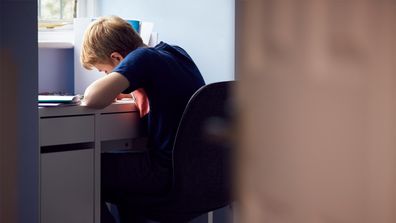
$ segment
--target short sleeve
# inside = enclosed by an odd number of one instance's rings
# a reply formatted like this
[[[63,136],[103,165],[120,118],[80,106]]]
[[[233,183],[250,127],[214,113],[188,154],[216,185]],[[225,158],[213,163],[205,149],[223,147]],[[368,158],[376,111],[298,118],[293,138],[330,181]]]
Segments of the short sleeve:
[[[116,72],[126,77],[129,82],[129,87],[122,92],[125,94],[130,93],[139,88],[144,87],[144,83],[146,82],[150,75],[150,65],[153,59],[152,52],[147,48],[138,48],[130,53],[116,66],[112,72]]]

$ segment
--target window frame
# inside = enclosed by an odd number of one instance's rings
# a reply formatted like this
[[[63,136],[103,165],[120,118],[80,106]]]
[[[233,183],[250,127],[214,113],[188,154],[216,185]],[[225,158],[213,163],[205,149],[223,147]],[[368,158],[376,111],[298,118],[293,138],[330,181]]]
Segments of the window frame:
[[[74,48],[74,36],[73,21],[71,21],[71,25],[67,27],[62,27],[54,29],[42,28],[38,28],[38,44],[39,48]],[[97,0],[77,0],[77,18],[81,18],[88,17],[93,18],[97,16]],[[40,10],[39,8],[37,5],[37,9]],[[40,23],[40,20],[37,22]],[[47,21],[50,22],[52,21]]]
[[[99,1],[95,0],[78,0],[77,13],[77,18],[90,17],[96,17],[97,15],[98,7],[97,2]]]

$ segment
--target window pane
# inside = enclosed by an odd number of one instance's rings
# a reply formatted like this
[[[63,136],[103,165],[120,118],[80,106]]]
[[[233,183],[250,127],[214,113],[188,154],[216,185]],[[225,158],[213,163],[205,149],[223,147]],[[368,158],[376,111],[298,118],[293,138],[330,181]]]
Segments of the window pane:
[[[60,19],[60,0],[41,0],[41,19],[44,20],[53,20]]]
[[[77,0],[40,0],[38,1],[39,7],[39,19],[42,20],[71,20],[75,17],[76,11],[75,5],[77,2]]]
[[[74,18],[74,8],[75,0],[64,0],[62,1],[63,7],[63,19],[65,19],[70,20]]]

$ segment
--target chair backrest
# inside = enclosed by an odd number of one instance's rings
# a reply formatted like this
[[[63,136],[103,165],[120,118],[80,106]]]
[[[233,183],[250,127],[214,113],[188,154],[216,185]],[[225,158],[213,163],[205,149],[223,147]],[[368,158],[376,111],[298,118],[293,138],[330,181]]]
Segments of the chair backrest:
[[[229,113],[229,93],[234,81],[228,81],[209,84],[202,87],[193,95],[187,105],[180,122],[176,136],[173,151],[173,166],[174,176],[173,195],[182,203],[185,210],[192,211],[212,210],[229,204],[230,200],[231,187],[230,174],[230,158],[231,152],[229,146],[229,142],[212,140],[209,133],[219,126],[217,126],[218,120],[224,120],[228,119]]]

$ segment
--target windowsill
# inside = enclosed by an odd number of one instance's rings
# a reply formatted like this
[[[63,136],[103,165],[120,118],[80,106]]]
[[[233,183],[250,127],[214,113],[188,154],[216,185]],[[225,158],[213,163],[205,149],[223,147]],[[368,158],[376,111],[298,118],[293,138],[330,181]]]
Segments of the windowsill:
[[[46,48],[65,49],[70,49],[74,48],[74,31],[70,29],[66,30],[39,30],[38,33],[38,44],[39,48]]]

